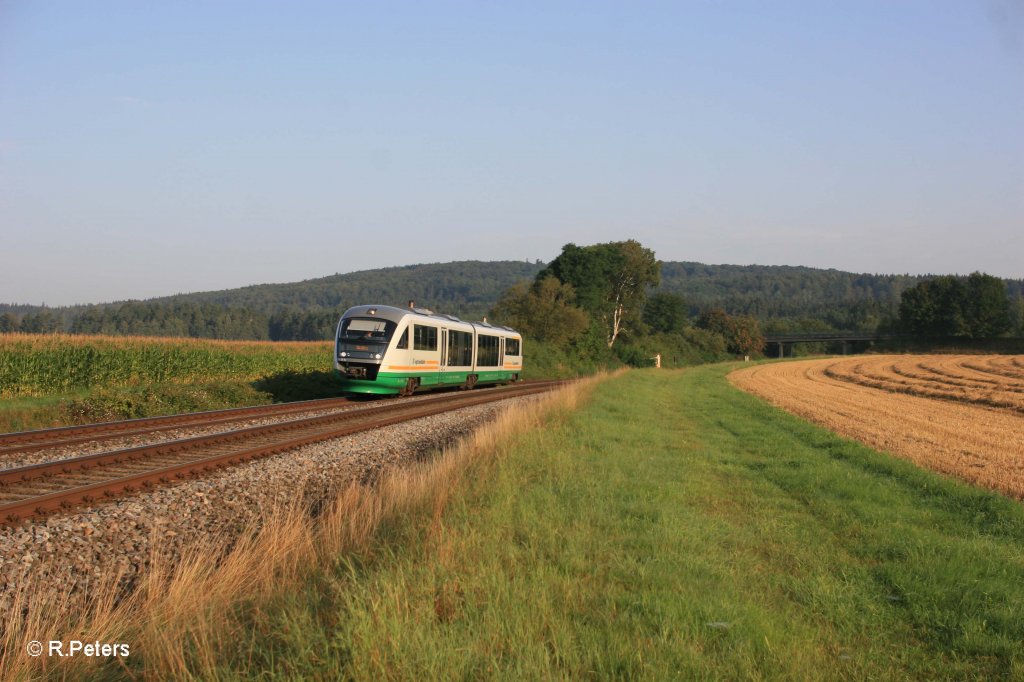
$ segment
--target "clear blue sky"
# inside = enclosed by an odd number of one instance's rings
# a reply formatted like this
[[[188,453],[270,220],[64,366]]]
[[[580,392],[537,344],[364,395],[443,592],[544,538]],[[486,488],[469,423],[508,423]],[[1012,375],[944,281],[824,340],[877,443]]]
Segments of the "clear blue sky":
[[[56,305],[114,300],[305,279],[375,267],[466,259],[553,259],[564,244],[637,238],[664,260],[801,265],[887,273],[985,272],[1024,278],[1024,5],[1018,0],[792,2],[528,3],[145,2],[0,0],[0,301]]]

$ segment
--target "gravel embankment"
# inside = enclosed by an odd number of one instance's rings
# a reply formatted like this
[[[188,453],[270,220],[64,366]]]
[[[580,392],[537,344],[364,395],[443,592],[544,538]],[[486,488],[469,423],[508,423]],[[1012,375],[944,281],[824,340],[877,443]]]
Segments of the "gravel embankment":
[[[0,529],[0,616],[8,613],[15,590],[29,579],[44,577],[46,589],[75,597],[88,594],[89,589],[114,572],[122,573],[121,585],[130,586],[154,558],[175,560],[190,543],[222,535],[226,542],[266,514],[294,501],[298,494],[306,504],[352,480],[366,480],[384,468],[421,459],[458,440],[512,404],[535,398],[518,398],[434,416],[308,446],[224,470],[211,475],[66,514]]]

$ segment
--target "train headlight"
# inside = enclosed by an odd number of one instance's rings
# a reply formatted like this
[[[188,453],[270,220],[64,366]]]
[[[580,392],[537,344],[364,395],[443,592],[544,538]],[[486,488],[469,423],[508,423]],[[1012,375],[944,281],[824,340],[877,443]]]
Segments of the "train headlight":
[[[339,353],[340,358],[341,357],[347,357],[347,352],[342,351],[342,352]]]
[[[382,357],[380,353],[376,353],[378,354],[375,354],[375,359],[381,359],[381,357]]]

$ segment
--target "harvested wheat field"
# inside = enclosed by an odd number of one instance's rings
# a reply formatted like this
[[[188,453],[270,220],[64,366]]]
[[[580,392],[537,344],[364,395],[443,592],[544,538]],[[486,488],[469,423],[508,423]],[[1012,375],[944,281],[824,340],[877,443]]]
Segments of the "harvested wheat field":
[[[983,356],[899,355],[796,361],[750,367],[733,372],[728,377],[735,386],[838,433],[909,460],[918,465],[993,489],[1018,499],[1024,499],[1024,356]]]

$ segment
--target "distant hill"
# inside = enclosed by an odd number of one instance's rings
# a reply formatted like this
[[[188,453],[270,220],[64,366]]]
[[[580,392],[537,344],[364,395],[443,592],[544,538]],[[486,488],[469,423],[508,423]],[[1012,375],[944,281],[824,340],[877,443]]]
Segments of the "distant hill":
[[[93,333],[243,339],[301,340],[329,338],[340,315],[346,308],[363,303],[379,303],[403,306],[413,299],[418,306],[477,320],[484,316],[505,290],[518,282],[532,279],[544,264],[515,261],[463,261],[387,268],[342,274],[292,283],[262,284],[227,290],[174,295],[139,301],[126,301],[55,308],[0,304],[0,332],[14,330],[42,333],[62,330],[74,333]]]
[[[374,303],[405,306],[412,299],[417,305],[456,315],[471,317],[482,317],[504,291],[517,282],[534,277],[544,264],[518,261],[456,261],[458,262],[412,265],[340,274],[293,283],[256,285],[235,289],[178,295],[149,300],[158,303],[189,302],[243,308],[269,314],[288,308],[342,310],[357,304]]]
[[[663,264],[661,290],[682,295],[687,301],[693,314],[711,308],[721,308],[732,314],[752,315],[763,320],[779,318],[808,318],[827,319],[832,326],[851,328],[877,325],[881,317],[894,313],[903,291],[922,280],[923,276],[861,274],[798,266],[769,266],[709,265],[693,262],[667,262]]]
[[[84,333],[143,334],[229,338],[307,339],[329,337],[340,312],[353,305],[370,302],[403,306],[413,299],[418,305],[469,319],[481,319],[510,285],[533,278],[545,264],[514,261],[459,261],[368,270],[290,283],[254,285],[235,289],[175,295],[147,300],[61,308],[0,305],[0,324],[28,319],[32,331],[62,330]],[[861,274],[798,266],[718,265],[664,261],[660,290],[684,296],[693,314],[716,306],[734,314],[751,314],[777,327],[795,328],[825,325],[839,329],[873,329],[895,314],[902,291],[930,276]],[[1024,294],[1024,280],[1007,280],[1010,295],[1019,301]]]
[[[149,300],[156,303],[190,302],[248,309],[269,314],[287,308],[340,310],[369,301],[401,306],[414,299],[418,305],[465,317],[483,317],[506,289],[519,281],[533,279],[545,264],[516,261],[458,261],[367,270],[284,284],[263,284],[228,290],[187,294]],[[667,261],[662,264],[662,284],[657,290],[681,295],[687,300],[693,313],[718,306],[733,314],[750,314],[762,318],[819,316],[832,309],[868,304],[886,307],[897,304],[903,291],[932,275],[896,275],[862,274],[800,266],[722,265]],[[1007,280],[1011,295],[1024,293],[1024,280]]]

